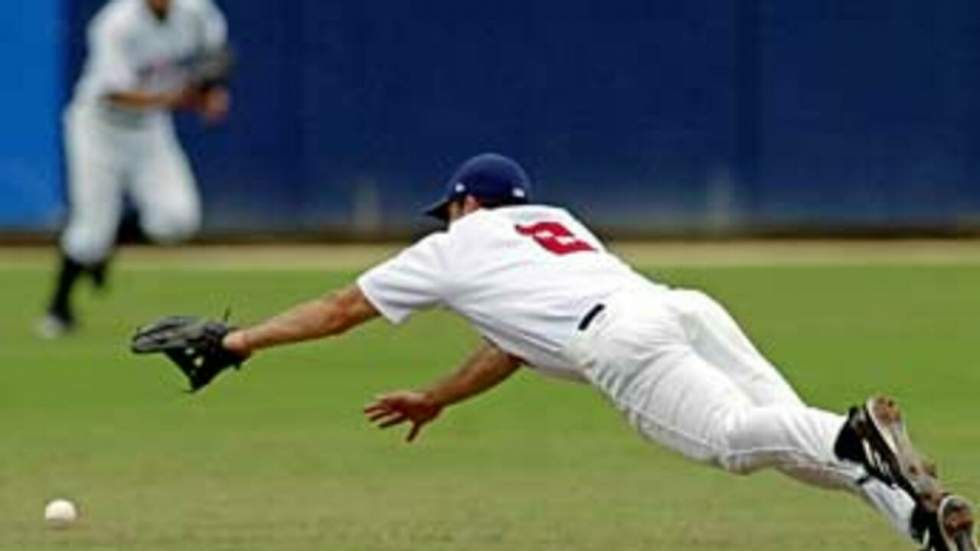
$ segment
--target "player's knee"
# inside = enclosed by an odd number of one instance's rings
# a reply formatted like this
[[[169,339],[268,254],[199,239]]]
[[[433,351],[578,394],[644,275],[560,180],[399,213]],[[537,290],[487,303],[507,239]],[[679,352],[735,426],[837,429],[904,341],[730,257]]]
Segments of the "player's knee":
[[[784,466],[794,462],[795,455],[791,445],[786,443],[783,437],[786,431],[779,407],[735,407],[728,412],[724,418],[718,464],[727,471],[739,475],[748,475],[764,469]]]
[[[716,462],[720,468],[732,474],[743,476],[750,474],[755,471],[747,461],[745,456],[737,443],[741,436],[735,432],[737,429],[733,427],[727,430],[722,440],[724,443],[716,458]]]
[[[102,224],[82,224],[73,222],[68,226],[61,239],[61,247],[65,254],[77,262],[84,265],[94,265],[103,261],[108,257],[113,245],[115,230],[113,226]]]
[[[179,243],[192,237],[198,230],[200,226],[200,216],[197,211],[188,209],[180,211],[159,212],[145,218],[143,228],[146,234],[154,241],[165,244]]]
[[[761,461],[760,452],[764,453],[766,447],[759,439],[754,429],[752,419],[754,415],[755,408],[747,407],[733,407],[716,417],[718,450],[715,459],[718,466],[728,472],[737,475],[748,475],[754,473],[764,466],[765,461]]]
[[[718,457],[717,462],[718,466],[729,473],[741,476],[747,476],[759,470],[759,467],[755,466],[749,462],[745,461],[739,454],[731,453],[724,453]]]
[[[767,466],[769,461],[762,457],[766,452],[746,447],[740,442],[745,439],[746,435],[736,431],[740,429],[733,428],[725,436],[725,445],[717,457],[717,463],[721,468],[730,473],[741,476],[746,476],[754,473]]]

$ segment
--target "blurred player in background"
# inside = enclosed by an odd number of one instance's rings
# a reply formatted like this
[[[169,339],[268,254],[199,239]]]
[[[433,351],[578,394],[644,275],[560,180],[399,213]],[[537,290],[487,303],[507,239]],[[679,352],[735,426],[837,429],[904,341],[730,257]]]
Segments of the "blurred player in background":
[[[218,121],[227,115],[230,99],[224,80],[228,72],[227,33],[225,17],[210,0],[111,0],[94,18],[87,29],[88,57],[64,119],[70,215],[60,241],[61,257],[56,286],[38,330],[44,337],[58,337],[75,328],[76,318],[71,303],[72,292],[80,278],[88,275],[96,287],[103,288],[127,194],[139,212],[141,228],[147,237],[162,243],[177,243],[194,235],[200,224],[200,202],[190,165],[176,138],[171,112],[178,110],[196,110],[206,121]]]
[[[364,409],[370,420],[385,428],[409,422],[408,441],[445,408],[499,385],[523,365],[550,376],[591,384],[607,397],[643,436],[695,460],[741,475],[769,467],[812,486],[843,490],[861,497],[905,536],[924,548],[939,551],[976,551],[971,504],[945,490],[931,464],[910,444],[898,406],[890,398],[874,397],[843,415],[808,406],[776,368],[756,349],[722,305],[700,291],[673,288],[648,280],[611,254],[586,226],[564,209],[530,203],[530,179],[516,162],[492,153],[469,159],[449,180],[445,196],[428,211],[449,225],[361,275],[356,282],[332,295],[305,303],[255,326],[235,331],[220,323],[173,316],[138,332],[132,350],[139,352],[165,352],[190,377],[193,389],[203,388],[221,369],[238,364],[259,349],[337,334],[380,316],[397,325],[419,310],[442,307],[462,315],[485,339],[457,371],[420,390],[395,391],[380,396]]]

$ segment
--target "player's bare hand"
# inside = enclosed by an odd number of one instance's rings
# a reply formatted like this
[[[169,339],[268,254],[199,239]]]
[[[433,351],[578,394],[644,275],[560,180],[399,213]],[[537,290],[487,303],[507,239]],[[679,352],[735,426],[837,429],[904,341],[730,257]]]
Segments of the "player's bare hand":
[[[363,411],[370,422],[383,429],[395,426],[409,421],[412,425],[406,437],[406,442],[412,442],[418,435],[422,427],[436,418],[442,410],[442,406],[432,401],[425,393],[414,391],[397,391],[377,396],[373,402],[364,407]]]
[[[228,90],[222,87],[216,87],[201,93],[198,109],[203,119],[209,123],[215,123],[219,122],[225,118],[230,110],[231,100]]]

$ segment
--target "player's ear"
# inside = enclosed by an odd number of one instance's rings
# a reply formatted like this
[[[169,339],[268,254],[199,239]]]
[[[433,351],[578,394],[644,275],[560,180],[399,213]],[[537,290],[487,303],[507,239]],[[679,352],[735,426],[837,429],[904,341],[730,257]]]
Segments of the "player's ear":
[[[483,208],[478,199],[471,195],[467,195],[463,200],[462,209],[463,214],[467,214],[479,209]]]
[[[461,216],[461,205],[459,200],[452,200],[446,205],[445,209],[446,217],[445,221],[450,224]]]

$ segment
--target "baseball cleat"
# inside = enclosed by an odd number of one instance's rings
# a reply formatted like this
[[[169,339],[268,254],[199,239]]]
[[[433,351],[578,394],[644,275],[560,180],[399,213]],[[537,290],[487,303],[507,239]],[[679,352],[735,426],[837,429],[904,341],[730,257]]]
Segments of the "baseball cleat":
[[[921,507],[917,507],[913,517],[913,532],[921,534],[924,551],[977,551],[975,532],[975,526],[971,504],[965,499],[959,496],[948,495],[943,497],[936,511],[931,513],[924,511]]]
[[[86,269],[96,290],[101,291],[105,291],[107,286],[107,263],[104,262]]]
[[[55,340],[63,337],[76,330],[76,324],[73,319],[52,313],[48,313],[42,318],[38,320],[35,326],[35,332],[39,337],[50,340]]]
[[[850,410],[847,422],[834,448],[840,458],[862,463],[870,475],[890,485],[899,486],[927,511],[936,512],[946,493],[936,475],[936,466],[925,459],[913,445],[906,431],[901,412],[894,399],[880,396],[870,398],[862,407],[855,407]]]

